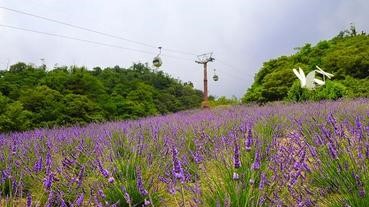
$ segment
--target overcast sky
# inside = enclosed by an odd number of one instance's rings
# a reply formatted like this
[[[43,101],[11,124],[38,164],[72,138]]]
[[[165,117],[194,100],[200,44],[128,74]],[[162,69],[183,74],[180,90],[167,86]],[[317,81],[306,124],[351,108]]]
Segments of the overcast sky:
[[[331,38],[354,23],[359,31],[369,31],[369,0],[221,0],[163,0],[159,1],[149,0],[34,0],[0,0],[0,6],[18,10],[50,18],[155,46],[198,54],[214,52],[215,62],[209,64],[209,94],[242,97],[246,90],[252,83],[255,74],[266,60],[293,53],[295,48],[308,43],[316,43],[320,40]],[[56,62],[59,65],[70,65],[74,64],[91,68],[95,66],[105,67],[118,65],[127,68],[134,62],[151,62],[157,51],[156,49],[84,31],[5,10],[0,8],[0,24],[69,36],[77,38],[147,51],[151,54],[102,46],[71,40],[37,34],[0,27],[0,68],[5,69],[8,63],[13,64],[19,61],[40,65],[43,57],[48,67],[52,68]],[[196,88],[202,89],[202,66],[194,62],[195,56],[176,53],[163,50],[163,65],[160,69],[176,78],[194,83]],[[219,76],[218,83],[211,80],[214,68]]]

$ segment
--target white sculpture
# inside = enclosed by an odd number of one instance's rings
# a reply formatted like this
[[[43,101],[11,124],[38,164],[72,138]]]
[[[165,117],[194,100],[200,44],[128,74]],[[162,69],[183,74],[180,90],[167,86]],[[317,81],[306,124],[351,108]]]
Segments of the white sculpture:
[[[314,89],[317,86],[321,86],[325,84],[325,77],[326,77],[330,79],[335,75],[326,72],[321,69],[320,67],[316,66],[317,70],[314,70],[308,73],[306,77],[305,74],[303,70],[299,67],[299,70],[293,69],[294,74],[299,78],[301,85],[302,88],[306,88],[310,90]],[[315,74],[318,73],[322,75],[323,79],[323,80],[315,78]]]

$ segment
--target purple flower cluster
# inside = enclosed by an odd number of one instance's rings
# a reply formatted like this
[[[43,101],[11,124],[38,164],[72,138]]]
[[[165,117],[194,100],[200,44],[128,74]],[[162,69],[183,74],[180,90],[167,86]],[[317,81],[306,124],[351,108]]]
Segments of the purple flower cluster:
[[[146,196],[148,195],[148,191],[145,188],[143,184],[142,177],[142,173],[140,167],[137,167],[136,172],[136,180],[137,188],[142,196]]]
[[[173,174],[176,179],[180,180],[180,182],[184,182],[185,177],[184,174],[182,167],[181,162],[178,157],[178,151],[176,147],[174,145],[172,148],[172,156],[173,170]]]
[[[329,198],[336,198],[350,204],[368,200],[367,190],[369,166],[369,99],[358,100],[296,104],[276,104],[261,106],[239,106],[181,112],[168,115],[137,120],[50,129],[38,129],[31,131],[0,134],[0,191],[1,201],[9,203],[23,200],[25,206],[118,206],[125,203],[130,206],[169,205],[176,202],[180,205],[196,206],[317,206],[322,203],[330,204]],[[113,201],[116,195],[120,199]],[[39,190],[36,186],[43,186]]]
[[[241,167],[240,153],[240,149],[238,144],[235,140],[234,143],[234,154],[233,158],[234,164],[234,168],[237,169]]]

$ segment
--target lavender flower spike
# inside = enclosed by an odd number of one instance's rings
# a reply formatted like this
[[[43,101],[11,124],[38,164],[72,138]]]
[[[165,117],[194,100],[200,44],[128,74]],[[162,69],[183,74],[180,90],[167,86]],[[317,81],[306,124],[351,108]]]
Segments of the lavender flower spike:
[[[33,170],[35,170],[33,171],[37,173],[40,172],[42,169],[42,158],[41,156],[35,164]]]
[[[109,171],[103,168],[102,164],[101,164],[100,160],[97,160],[97,166],[101,174],[106,178],[110,177],[109,176]]]
[[[137,187],[141,195],[144,196],[148,195],[148,191],[144,188],[142,180],[142,176],[141,169],[138,167],[136,170],[136,181]]]
[[[129,206],[131,206],[131,200],[130,196],[126,190],[127,189],[123,186],[121,186],[121,189],[124,194],[124,197]]]
[[[54,173],[51,172],[49,175],[46,175],[48,176],[44,178],[44,183],[43,183],[46,190],[49,190],[51,187],[54,180]]]
[[[46,167],[45,165],[46,169],[46,174],[50,174],[52,162],[52,158],[50,152],[48,152],[46,156]]]
[[[263,189],[267,182],[266,176],[264,172],[263,174],[262,172],[260,180],[259,187],[260,190]]]
[[[180,160],[178,158],[178,151],[175,146],[173,146],[172,151],[172,155],[173,169],[173,173],[174,177],[178,179],[182,182],[184,182],[184,175]]]
[[[333,143],[329,142],[328,145],[329,154],[331,155],[332,159],[338,159],[337,151],[334,146]]]
[[[84,193],[81,193],[79,197],[77,198],[75,202],[75,206],[82,206],[84,199]]]
[[[27,207],[31,207],[32,205],[32,197],[30,193],[28,193],[27,196],[26,205]]]
[[[234,166],[236,169],[240,168],[241,164],[240,157],[240,153],[238,144],[237,144],[235,140],[234,145]]]
[[[248,152],[249,151],[251,150],[252,140],[252,133],[251,128],[249,125],[247,132],[247,137],[245,143],[245,148]]]
[[[252,163],[252,168],[253,170],[257,170],[260,169],[261,164],[260,161],[260,156],[258,151],[256,151],[255,154],[255,160],[253,164]]]

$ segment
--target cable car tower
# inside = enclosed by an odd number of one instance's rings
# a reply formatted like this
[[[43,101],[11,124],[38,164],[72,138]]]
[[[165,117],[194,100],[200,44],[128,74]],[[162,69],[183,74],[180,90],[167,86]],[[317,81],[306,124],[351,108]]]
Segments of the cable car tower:
[[[212,53],[207,53],[200,55],[197,56],[198,60],[195,61],[196,63],[201,64],[203,65],[204,71],[204,95],[203,99],[204,99],[202,103],[202,108],[209,108],[208,97],[208,88],[207,71],[207,66],[208,62],[212,62],[216,59],[212,57],[213,53],[211,52]]]

